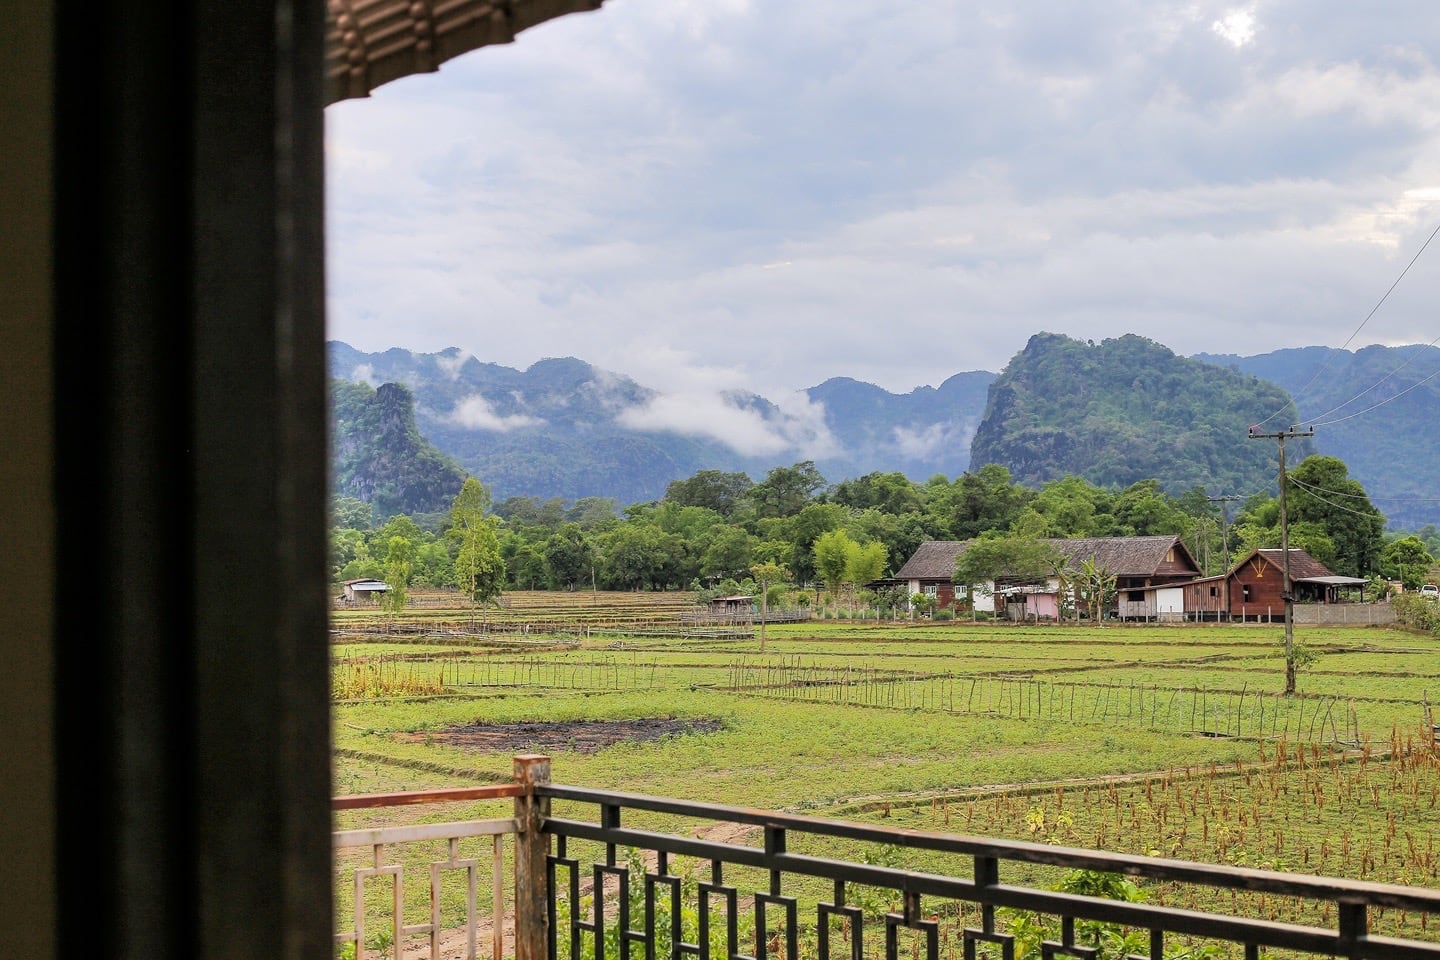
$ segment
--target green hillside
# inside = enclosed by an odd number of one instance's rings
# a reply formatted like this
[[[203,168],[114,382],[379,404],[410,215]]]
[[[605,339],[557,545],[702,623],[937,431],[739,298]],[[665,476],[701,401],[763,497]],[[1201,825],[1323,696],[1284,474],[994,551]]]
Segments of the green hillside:
[[[1279,410],[1281,423],[1293,423],[1294,407],[1284,390],[1254,376],[1181,357],[1162,345],[1134,334],[1095,343],[1043,332],[1034,336],[991,385],[986,410],[971,448],[971,464],[1003,464],[1019,482],[1034,486],[1072,474],[1100,486],[1116,488],[1153,478],[1170,494],[1203,486],[1210,492],[1246,495],[1272,489],[1276,479],[1275,446],[1248,439],[1248,426]],[[1296,463],[1314,450],[1301,440],[1291,450]]]
[[[387,383],[376,389],[366,384],[331,380],[331,402],[333,450],[333,493],[338,496],[353,497],[371,503],[379,520],[398,513],[426,513],[446,509],[463,484],[467,472],[423,437],[416,426],[412,393],[401,384]]]

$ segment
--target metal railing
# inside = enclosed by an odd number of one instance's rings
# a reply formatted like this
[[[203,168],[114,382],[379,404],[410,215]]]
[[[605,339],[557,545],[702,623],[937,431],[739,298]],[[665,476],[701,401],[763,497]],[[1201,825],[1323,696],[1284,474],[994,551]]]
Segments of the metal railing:
[[[1108,926],[1129,936],[1115,941],[1125,956],[1163,960],[1180,954],[1256,958],[1275,952],[1358,958],[1440,958],[1440,941],[1375,935],[1371,920],[1386,910],[1422,918],[1421,928],[1440,938],[1440,890],[904,829],[776,812],[550,784],[548,757],[516,757],[515,785],[336,801],[337,809],[438,799],[514,796],[514,819],[337,833],[336,844],[374,846],[374,863],[355,875],[356,924],[336,937],[359,951],[365,939],[361,887],[370,876],[400,877],[384,851],[411,836],[495,835],[493,930],[501,930],[501,836],[514,831],[513,952],[496,936],[491,955],[526,960],[711,960],[828,958],[841,949],[853,960],[877,956],[898,960],[902,950],[940,960],[942,940],[965,957],[1098,957],[1099,949],[1085,939]],[[1036,882],[1036,871],[1084,871],[1095,877],[1132,877],[1169,888],[1209,892],[1202,908],[1103,896]],[[395,894],[393,938],[428,936],[437,959],[438,912],[427,923],[404,924],[399,892]],[[882,849],[950,861],[956,870],[904,869],[873,853]],[[470,925],[474,916],[474,865],[453,856],[429,864],[432,871],[471,870]],[[732,827],[721,841],[675,828],[677,824]],[[592,818],[552,815],[552,802],[570,811],[595,810]],[[876,909],[873,892],[889,891],[896,909]],[[735,843],[748,832],[760,838],[758,845]],[[1287,911],[1312,923],[1280,919]],[[473,932],[465,957],[476,957]],[[861,853],[840,859],[835,851]]]
[[[336,831],[332,837],[338,868],[341,850],[370,848],[369,866],[351,865],[346,870],[353,904],[349,928],[335,933],[335,947],[360,960],[370,942],[369,932],[376,927],[368,923],[367,882],[388,880],[392,888],[383,930],[385,942],[395,946],[423,936],[428,938],[430,958],[440,958],[443,928],[441,912],[443,878],[449,873],[462,870],[465,880],[463,932],[466,958],[473,960],[479,956],[481,920],[477,890],[481,871],[486,867],[478,856],[461,854],[461,841],[471,838],[492,837],[488,869],[490,877],[489,952],[490,960],[503,960],[507,955],[505,937],[505,872],[504,837],[518,833],[516,818],[501,818]],[[524,789],[515,783],[485,787],[338,797],[331,803],[335,811],[523,796]],[[438,842],[444,843],[444,856],[425,861],[430,908],[427,922],[405,923],[405,864],[395,848]]]

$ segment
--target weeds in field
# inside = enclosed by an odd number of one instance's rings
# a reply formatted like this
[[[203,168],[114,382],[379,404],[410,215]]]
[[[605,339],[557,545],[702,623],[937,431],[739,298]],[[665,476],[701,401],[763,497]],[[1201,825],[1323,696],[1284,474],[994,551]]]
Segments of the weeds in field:
[[[345,662],[332,670],[332,700],[357,700],[412,696],[436,695],[444,692],[444,686],[439,678],[422,676],[415,667],[394,662],[377,661]]]

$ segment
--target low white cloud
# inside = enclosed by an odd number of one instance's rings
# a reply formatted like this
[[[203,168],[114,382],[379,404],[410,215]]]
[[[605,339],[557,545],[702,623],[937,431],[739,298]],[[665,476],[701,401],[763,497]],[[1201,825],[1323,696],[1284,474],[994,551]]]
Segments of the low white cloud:
[[[825,424],[823,408],[803,396],[789,395],[775,403],[775,412],[769,417],[757,407],[745,405],[737,395],[703,391],[658,394],[645,403],[622,410],[616,415],[616,423],[628,428],[648,432],[664,432],[716,440],[745,456],[794,457],[798,459],[818,459],[836,453],[837,445]]]
[[[454,424],[471,429],[499,432],[506,432],[516,429],[543,425],[546,421],[540,418],[524,414],[501,415],[497,413],[489,402],[480,394],[473,394],[462,399],[456,404],[446,419]]]
[[[963,423],[940,422],[918,427],[896,426],[891,433],[897,450],[905,458],[919,460],[932,459],[943,451],[952,451],[957,448],[968,450],[974,431],[974,424],[967,421]]]
[[[457,348],[434,355],[434,361],[437,367],[452,381],[458,380],[462,368],[471,357]]]
[[[350,378],[352,382],[361,383],[366,383],[374,387],[379,386],[382,381],[375,375],[372,364],[359,364],[351,373]]]

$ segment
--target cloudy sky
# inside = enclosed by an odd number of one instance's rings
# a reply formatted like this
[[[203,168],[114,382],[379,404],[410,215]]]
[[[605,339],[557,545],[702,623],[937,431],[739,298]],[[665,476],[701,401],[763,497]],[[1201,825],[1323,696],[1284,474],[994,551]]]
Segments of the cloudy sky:
[[[362,350],[460,348],[482,360],[522,368],[544,357],[575,356],[665,391],[754,390],[772,398],[843,375],[902,392],[971,369],[999,371],[1034,332],[1049,331],[1089,340],[1140,333],[1182,352],[1260,353],[1291,346],[1428,343],[1439,337],[1440,238],[1418,260],[1380,308],[1368,316],[1440,222],[1440,5],[1432,1],[1359,3],[1349,0],[1227,3],[898,0],[608,0],[601,11],[564,17],[525,32],[513,46],[485,48],[327,110],[330,336]]]

